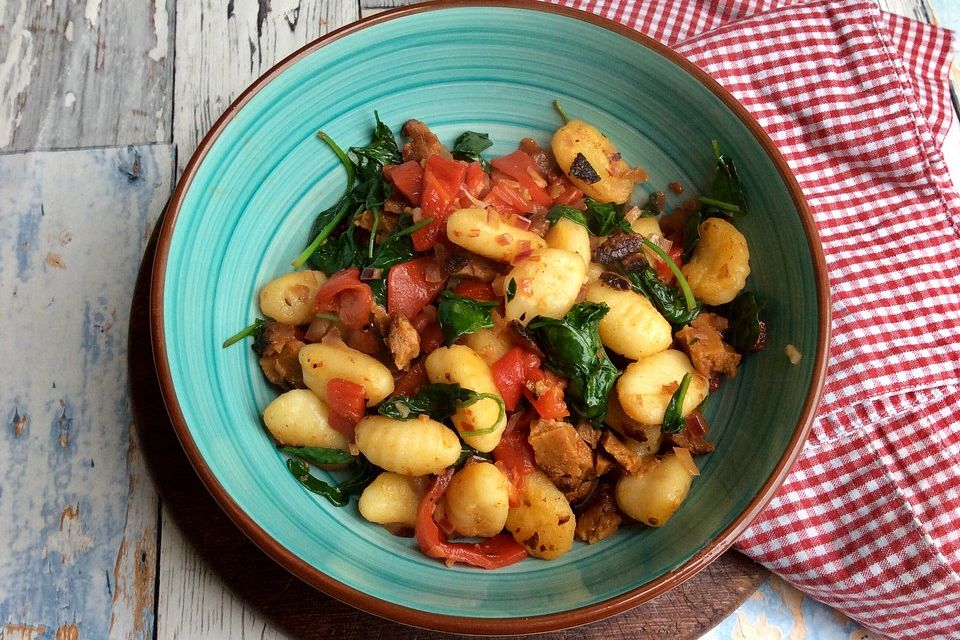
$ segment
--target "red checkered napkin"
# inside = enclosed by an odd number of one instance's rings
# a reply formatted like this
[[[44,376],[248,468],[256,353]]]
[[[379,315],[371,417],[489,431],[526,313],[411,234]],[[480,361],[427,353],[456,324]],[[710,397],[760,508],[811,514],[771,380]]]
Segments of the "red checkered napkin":
[[[566,0],[567,4],[618,20],[674,47],[730,90],[763,126],[789,162],[812,209],[826,256],[832,297],[833,333],[825,392],[809,442],[779,493],[737,544],[741,550],[815,598],[841,610],[876,632],[895,638],[960,638],[960,239],[960,207],[940,151],[952,114],[946,83],[953,37],[947,31],[881,12],[873,1],[833,2],[667,0],[662,2]]]

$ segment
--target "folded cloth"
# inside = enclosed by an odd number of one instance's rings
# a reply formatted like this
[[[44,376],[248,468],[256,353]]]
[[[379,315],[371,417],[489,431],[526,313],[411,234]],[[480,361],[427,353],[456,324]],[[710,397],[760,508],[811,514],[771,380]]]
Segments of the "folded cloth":
[[[953,36],[945,30],[881,12],[873,1],[795,2],[776,0],[711,1],[555,0],[618,20],[675,48],[725,86],[751,112],[783,153],[805,194],[817,224],[829,272],[833,319],[829,367],[823,397],[809,441],[777,496],[737,543],[739,549],[815,598],[847,614],[875,632],[894,638],[960,638],[960,240],[960,206],[940,150],[952,116],[947,83]]]

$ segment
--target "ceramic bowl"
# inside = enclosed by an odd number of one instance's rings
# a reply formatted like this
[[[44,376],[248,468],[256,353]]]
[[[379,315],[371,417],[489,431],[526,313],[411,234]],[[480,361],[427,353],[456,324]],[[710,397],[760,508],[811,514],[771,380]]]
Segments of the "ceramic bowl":
[[[339,30],[293,54],[247,89],[204,138],[178,185],[163,222],[153,274],[152,327],[156,363],[170,417],[188,455],[209,490],[240,528],[280,564],[325,592],[371,613],[427,628],[476,633],[525,633],[563,628],[609,616],[651,598],[690,577],[727,549],[770,499],[805,440],[822,382],[829,323],[824,263],[812,220],[794,178],[768,138],[738,103],[697,68],[659,44],[617,24],[571,10],[530,2],[472,2],[421,5],[386,13]],[[346,182],[340,164],[315,135],[321,129],[344,146],[366,143],[375,112],[397,132],[408,117],[425,121],[447,142],[466,129],[487,132],[495,143],[490,155],[506,154],[526,135],[547,142],[559,122],[552,101],[609,135],[630,165],[644,165],[651,178],[636,193],[680,180],[692,194],[707,187],[714,169],[711,139],[737,160],[752,210],[740,225],[750,244],[752,272],[749,287],[767,301],[768,345],[711,399],[707,412],[718,451],[698,460],[702,469],[685,504],[664,528],[625,526],[613,537],[593,546],[579,543],[558,561],[528,560],[495,572],[442,564],[420,554],[413,539],[396,537],[360,518],[354,505],[341,510],[300,488],[261,425],[260,412],[277,393],[265,381],[248,346],[221,349],[221,341],[258,317],[257,292],[262,285],[284,271],[305,245],[313,217],[339,197]],[[783,350],[790,342],[805,356],[792,366]]]

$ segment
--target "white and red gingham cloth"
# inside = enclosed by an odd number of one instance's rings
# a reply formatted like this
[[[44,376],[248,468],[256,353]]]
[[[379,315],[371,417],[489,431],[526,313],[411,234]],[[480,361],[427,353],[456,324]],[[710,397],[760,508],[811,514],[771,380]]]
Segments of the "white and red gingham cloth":
[[[770,135],[794,171],[816,220],[826,257],[832,297],[833,329],[827,382],[810,439],[777,497],[737,543],[739,549],[817,599],[844,612],[872,630],[892,638],[960,638],[960,222],[960,206],[940,150],[952,116],[947,79],[953,43],[950,32],[880,11],[874,1],[724,0],[552,0],[610,17],[664,42],[700,66],[736,96]]]

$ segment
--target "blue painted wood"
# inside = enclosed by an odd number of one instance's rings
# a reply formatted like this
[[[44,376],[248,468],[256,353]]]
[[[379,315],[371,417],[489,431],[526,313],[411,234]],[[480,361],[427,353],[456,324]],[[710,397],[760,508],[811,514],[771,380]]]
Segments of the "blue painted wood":
[[[99,638],[149,638],[153,637],[158,507],[156,497],[132,436],[126,372],[127,327],[131,295],[139,261],[154,223],[170,194],[174,155],[172,145],[0,155],[0,363],[0,544],[0,637]]]

